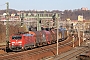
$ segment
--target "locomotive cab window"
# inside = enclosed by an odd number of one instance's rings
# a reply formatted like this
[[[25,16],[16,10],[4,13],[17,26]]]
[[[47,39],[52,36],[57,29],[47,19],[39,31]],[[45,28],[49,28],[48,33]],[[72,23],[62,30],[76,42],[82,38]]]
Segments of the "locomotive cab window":
[[[12,39],[18,39],[18,40],[22,38],[22,36],[12,36]]]

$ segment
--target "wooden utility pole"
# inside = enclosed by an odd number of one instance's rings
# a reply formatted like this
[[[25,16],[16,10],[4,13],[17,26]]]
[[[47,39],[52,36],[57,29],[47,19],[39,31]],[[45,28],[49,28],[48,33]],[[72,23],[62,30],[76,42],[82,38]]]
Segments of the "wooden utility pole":
[[[9,41],[9,3],[7,1],[6,6],[7,4],[6,15],[6,41]]]
[[[83,42],[85,39],[84,35],[86,34],[84,34],[85,28],[85,23],[83,23]]]
[[[80,45],[80,23],[79,21],[77,27],[78,25],[78,33],[79,43],[79,47]]]
[[[46,24],[46,20],[44,19],[44,20],[43,25],[44,23],[43,27],[44,25],[44,29],[45,31]],[[44,12],[44,17],[45,19],[46,15],[46,9]]]
[[[20,15],[21,23],[21,27],[23,27],[24,21],[24,13],[22,11]]]
[[[37,16],[37,31],[41,31],[41,26],[40,21],[39,14],[35,15]]]
[[[36,17],[37,15],[37,31],[39,31],[39,15],[37,13]]]
[[[50,19],[49,21],[49,31],[50,29]]]
[[[9,3],[7,1],[6,6],[7,4],[6,15],[6,53],[9,46]]]
[[[59,23],[58,25],[59,20],[58,22],[58,17],[56,13],[56,19],[57,23],[56,21],[57,26],[56,24],[57,28],[57,56],[58,54],[58,31]]]

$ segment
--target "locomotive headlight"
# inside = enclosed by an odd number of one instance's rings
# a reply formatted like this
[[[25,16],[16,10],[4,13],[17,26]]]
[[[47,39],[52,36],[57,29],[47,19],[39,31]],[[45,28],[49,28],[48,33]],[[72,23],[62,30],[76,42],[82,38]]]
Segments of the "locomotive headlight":
[[[22,44],[22,42],[17,42],[20,44]]]
[[[22,46],[22,42],[18,42],[20,46],[21,44]]]
[[[15,42],[12,42],[13,45]]]
[[[12,45],[14,45],[13,43]]]
[[[16,44],[14,43],[16,42],[12,42],[12,45]]]

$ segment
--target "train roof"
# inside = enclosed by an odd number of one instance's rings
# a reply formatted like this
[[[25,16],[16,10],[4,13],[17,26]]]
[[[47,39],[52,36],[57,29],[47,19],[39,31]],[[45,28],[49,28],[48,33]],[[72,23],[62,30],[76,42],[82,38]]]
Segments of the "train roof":
[[[23,34],[23,36],[34,36],[31,34]]]

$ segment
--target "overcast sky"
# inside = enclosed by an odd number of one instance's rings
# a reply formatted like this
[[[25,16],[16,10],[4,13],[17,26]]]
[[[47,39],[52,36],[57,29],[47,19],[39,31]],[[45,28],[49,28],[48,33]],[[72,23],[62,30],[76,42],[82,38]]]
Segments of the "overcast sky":
[[[23,10],[67,10],[80,9],[82,7],[88,7],[86,8],[90,9],[90,0],[0,0],[0,11],[2,9],[6,9],[6,4],[4,3],[9,2],[9,7],[10,9]]]

